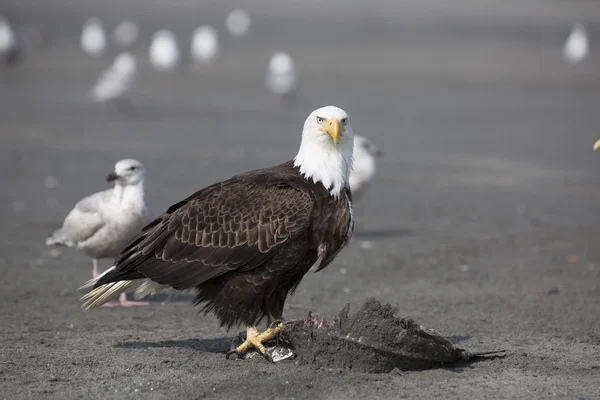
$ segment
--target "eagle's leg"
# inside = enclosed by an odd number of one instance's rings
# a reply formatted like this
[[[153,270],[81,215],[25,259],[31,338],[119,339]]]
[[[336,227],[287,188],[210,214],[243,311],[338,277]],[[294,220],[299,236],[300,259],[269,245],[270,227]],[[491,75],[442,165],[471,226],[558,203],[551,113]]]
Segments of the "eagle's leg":
[[[271,362],[272,360],[263,343],[273,339],[280,332],[283,327],[283,323],[280,323],[272,329],[271,327],[260,333],[259,333],[255,326],[248,326],[246,332],[246,340],[240,345],[226,354],[227,359],[232,354],[243,355],[253,347],[264,357]]]

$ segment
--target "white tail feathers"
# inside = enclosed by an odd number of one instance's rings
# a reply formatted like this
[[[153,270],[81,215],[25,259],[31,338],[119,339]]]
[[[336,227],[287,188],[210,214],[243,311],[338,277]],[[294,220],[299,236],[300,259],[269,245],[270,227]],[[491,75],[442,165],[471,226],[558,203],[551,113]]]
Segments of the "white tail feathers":
[[[102,305],[118,297],[121,293],[125,292],[138,282],[141,283],[140,281],[120,281],[103,285],[95,289],[94,289],[79,299],[85,303],[81,306],[87,310],[88,310]]]
[[[149,279],[147,279],[142,281],[142,282],[139,286],[135,291],[134,296],[135,300],[139,300],[145,298],[146,296],[158,294],[160,291],[171,289],[168,285],[163,285],[154,282]]]
[[[104,276],[109,272],[115,269],[115,267],[113,266],[105,271],[101,274],[96,277],[89,280],[85,282],[83,286],[81,286],[78,290],[82,291],[92,289],[95,284]]]
[[[81,306],[87,310],[100,306],[118,297],[121,293],[128,292],[134,292],[134,299],[139,300],[150,295],[154,295],[162,291],[172,291],[177,292],[176,290],[167,285],[163,285],[152,281],[149,279],[140,279],[131,281],[128,280],[110,283],[101,286],[92,290],[79,300],[85,303]],[[106,274],[116,268],[113,266],[97,277],[86,282],[79,290],[87,290],[92,289],[95,284]]]

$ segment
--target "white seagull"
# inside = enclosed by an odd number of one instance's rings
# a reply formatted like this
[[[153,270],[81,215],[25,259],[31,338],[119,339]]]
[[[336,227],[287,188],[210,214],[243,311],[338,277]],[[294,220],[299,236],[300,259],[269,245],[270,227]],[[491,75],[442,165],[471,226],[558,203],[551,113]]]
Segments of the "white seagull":
[[[95,85],[90,92],[91,99],[96,102],[107,102],[115,100],[126,99],[134,83],[136,71],[136,59],[130,52],[125,52],[118,55],[111,66],[101,74]]]
[[[139,161],[131,159],[125,159],[116,163],[115,170],[108,175],[106,179],[110,182],[115,182],[114,188],[93,194],[79,201],[67,216],[61,229],[54,232],[52,236],[46,239],[46,246],[59,245],[78,248],[93,259],[93,277],[99,276],[98,265],[98,258],[114,258],[119,254],[123,246],[147,224],[151,221],[150,212],[145,202],[144,195],[144,187],[145,169]],[[126,307],[139,305],[149,304],[129,301],[122,294],[119,300],[119,305]]]
[[[276,52],[270,59],[266,74],[266,84],[269,90],[275,94],[281,96],[282,101],[285,103],[290,100],[295,93],[297,81],[297,77],[296,68],[293,59],[288,54],[281,52]]]
[[[574,64],[584,60],[589,54],[589,46],[588,37],[584,26],[580,23],[576,23],[573,27],[563,49],[563,58],[568,62]]]
[[[149,50],[149,57],[150,61],[155,68],[159,70],[173,70],[180,64],[180,51],[174,33],[165,29],[161,29],[152,36],[152,41]]]
[[[17,63],[20,55],[20,50],[17,44],[16,38],[13,30],[9,22],[4,16],[0,16],[0,56],[5,64],[9,65],[13,65]]]
[[[362,136],[355,134],[354,137],[354,157],[353,168],[350,174],[349,181],[353,198],[355,199],[361,196],[374,175],[376,170],[375,159],[383,156],[383,151],[374,146],[369,140]]]
[[[87,53],[93,55],[100,55],[107,49],[107,40],[104,28],[100,20],[96,18],[90,18],[84,23],[80,39],[80,47]]]
[[[231,35],[235,37],[239,37],[244,36],[247,32],[250,26],[250,17],[247,12],[241,9],[235,9],[229,13],[226,20],[226,24],[227,28]]]
[[[201,26],[193,31],[190,46],[190,52],[195,62],[205,64],[210,62],[219,54],[219,45],[217,32],[212,26]]]
[[[140,29],[138,24],[130,20],[124,20],[118,24],[112,33],[112,40],[116,47],[124,49],[128,48],[134,45],[138,38]]]

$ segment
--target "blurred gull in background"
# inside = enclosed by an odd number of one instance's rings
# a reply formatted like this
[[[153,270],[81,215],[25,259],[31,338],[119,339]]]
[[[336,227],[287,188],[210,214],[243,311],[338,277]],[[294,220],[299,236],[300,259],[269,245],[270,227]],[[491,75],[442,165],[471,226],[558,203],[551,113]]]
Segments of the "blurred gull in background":
[[[285,106],[293,100],[297,82],[297,77],[295,65],[293,60],[288,54],[281,52],[277,52],[272,56],[268,65],[266,76],[266,84],[269,90],[280,97]]]
[[[376,171],[375,158],[379,158],[383,156],[383,151],[374,146],[368,139],[362,136],[355,134],[354,137],[354,158],[353,167],[349,178],[352,195],[354,200],[362,195],[368,184],[372,179]]]
[[[91,99],[96,102],[107,102],[115,100],[128,100],[127,96],[131,89],[135,79],[136,69],[136,59],[130,52],[125,52],[118,55],[115,59],[111,67],[103,72],[92,89],[90,95]]]
[[[216,30],[210,26],[200,26],[193,32],[190,45],[190,52],[192,57],[195,62],[205,64],[210,62],[218,55],[219,49],[218,36]]]
[[[168,70],[172,70],[178,67],[180,63],[180,52],[175,35],[170,31],[165,29],[161,29],[152,36],[152,41],[149,50],[149,58],[151,63],[156,69],[165,71]]]
[[[112,40],[114,44],[117,48],[126,49],[134,45],[138,38],[140,29],[138,24],[130,20],[126,20],[119,23],[112,33]]]
[[[100,20],[96,18],[90,18],[84,23],[80,39],[80,47],[87,53],[93,55],[100,55],[107,49],[107,40],[104,28]]]
[[[0,57],[2,58],[2,62],[7,65],[14,65],[18,62],[20,54],[20,50],[17,44],[16,38],[13,30],[9,22],[4,16],[0,16]]]
[[[235,9],[228,14],[226,21],[226,25],[228,30],[231,35],[235,37],[239,37],[244,36],[247,32],[250,26],[250,17],[247,12],[241,9]]]
[[[67,216],[61,228],[53,233],[45,242],[47,246],[59,245],[78,248],[93,259],[93,277],[97,277],[99,273],[97,260],[101,258],[113,258],[118,256],[123,246],[147,224],[151,221],[150,212],[145,202],[144,191],[145,168],[138,160],[126,159],[116,163],[115,168],[105,179],[109,182],[115,182],[114,188],[93,194],[80,200]],[[119,305],[126,307],[136,305],[146,305],[147,303],[129,302],[123,294],[119,299]]]
[[[580,23],[576,23],[573,27],[571,32],[563,48],[563,58],[568,62],[573,64],[584,60],[589,55],[589,48],[588,37],[584,26]]]

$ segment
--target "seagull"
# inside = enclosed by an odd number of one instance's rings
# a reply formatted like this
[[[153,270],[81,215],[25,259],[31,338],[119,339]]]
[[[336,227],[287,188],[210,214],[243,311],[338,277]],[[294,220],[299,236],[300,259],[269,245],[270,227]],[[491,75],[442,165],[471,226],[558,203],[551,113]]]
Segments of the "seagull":
[[[368,184],[372,179],[375,173],[376,168],[375,163],[375,159],[383,156],[383,151],[374,146],[368,139],[362,136],[355,134],[354,137],[354,157],[353,168],[350,174],[349,180],[353,199],[356,199],[362,195]]]
[[[241,9],[235,9],[229,13],[226,20],[226,24],[227,28],[231,35],[235,37],[239,37],[244,36],[247,32],[250,26],[250,17],[247,12]]]
[[[119,23],[112,33],[112,40],[116,47],[123,48],[123,49],[131,47],[138,40],[139,34],[140,29],[138,24],[130,20],[126,20]]]
[[[205,64],[210,62],[219,54],[219,45],[217,32],[212,26],[200,26],[193,32],[190,47],[190,52],[193,58],[196,62]]]
[[[174,33],[165,29],[161,29],[152,36],[152,41],[149,50],[149,57],[152,64],[157,70],[173,70],[180,64],[180,52]]]
[[[114,258],[119,254],[123,246],[146,225],[151,221],[150,212],[144,200],[144,181],[146,170],[139,161],[131,159],[125,159],[116,163],[115,168],[105,179],[109,182],[115,182],[114,188],[93,194],[79,201],[67,216],[61,228],[53,233],[45,242],[47,246],[58,245],[78,248],[93,259],[93,277],[99,277],[98,264],[98,258]],[[149,304],[145,303],[128,301],[124,294],[119,297],[119,305],[125,307]],[[116,305],[109,302],[109,306]]]
[[[288,54],[281,52],[277,52],[271,57],[266,74],[266,84],[269,90],[275,94],[280,96],[283,103],[286,104],[292,100],[296,89],[297,77],[295,65],[293,60]]]
[[[0,16],[0,57],[3,63],[7,65],[14,65],[18,62],[20,55],[20,49],[17,43],[14,32],[9,22],[4,16]]]
[[[103,72],[90,92],[91,99],[96,102],[106,102],[126,99],[134,82],[136,71],[136,59],[130,52],[123,52],[116,57],[111,67]]]
[[[563,57],[568,63],[574,64],[584,60],[589,54],[589,46],[587,34],[585,28],[581,23],[576,23],[573,27],[563,49]]]
[[[100,20],[96,18],[89,18],[84,24],[80,39],[80,47],[87,53],[93,55],[100,55],[107,49],[107,40],[104,28]]]

